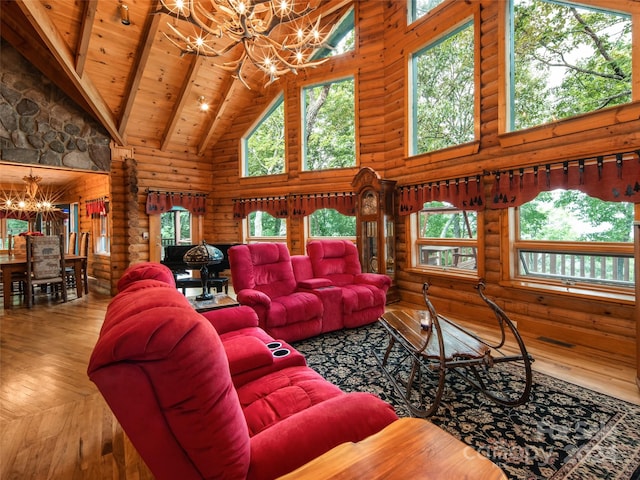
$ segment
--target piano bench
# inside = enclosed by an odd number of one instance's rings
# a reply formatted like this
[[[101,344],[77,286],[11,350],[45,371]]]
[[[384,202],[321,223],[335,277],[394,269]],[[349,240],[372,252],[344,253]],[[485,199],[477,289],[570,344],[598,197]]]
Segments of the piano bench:
[[[210,277],[207,282],[207,294],[212,286],[215,289],[217,293],[221,293],[224,287],[224,294],[228,294],[228,285],[229,281],[228,277]],[[186,288],[202,288],[202,283],[201,278],[191,277],[185,278],[176,278],[176,287],[182,289],[182,293],[186,295]]]

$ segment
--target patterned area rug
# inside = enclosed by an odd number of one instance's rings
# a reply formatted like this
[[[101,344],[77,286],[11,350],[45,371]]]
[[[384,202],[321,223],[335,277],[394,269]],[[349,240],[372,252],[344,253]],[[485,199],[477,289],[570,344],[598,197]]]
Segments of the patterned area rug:
[[[502,468],[510,479],[640,480],[640,407],[539,373],[534,372],[534,383],[531,398],[526,404],[516,407],[503,407],[479,394],[454,375],[447,375],[446,388],[442,402],[436,413],[430,420],[489,458]],[[331,333],[293,344],[306,357],[309,365],[345,391],[366,391],[376,394],[394,406],[399,416],[410,416],[401,397],[382,371],[372,352],[383,350],[387,342],[387,336],[382,326],[376,323],[357,329]]]

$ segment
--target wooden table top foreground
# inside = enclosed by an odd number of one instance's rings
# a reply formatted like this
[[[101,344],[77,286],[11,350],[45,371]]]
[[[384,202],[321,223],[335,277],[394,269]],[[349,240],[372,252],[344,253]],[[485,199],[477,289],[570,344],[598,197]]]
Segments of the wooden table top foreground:
[[[378,433],[360,442],[342,444],[281,478],[279,480],[311,480],[332,479],[403,480],[410,479],[449,480],[453,479],[496,480],[507,480],[506,475],[497,465],[448,433],[426,420],[414,418],[403,418],[396,421]]]

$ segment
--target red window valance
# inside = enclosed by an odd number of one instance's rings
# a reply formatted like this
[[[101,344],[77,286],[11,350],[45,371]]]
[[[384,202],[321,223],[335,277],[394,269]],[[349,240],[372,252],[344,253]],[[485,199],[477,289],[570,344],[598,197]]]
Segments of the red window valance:
[[[87,216],[94,218],[104,215],[108,214],[109,210],[109,203],[107,197],[101,197],[101,198],[89,200],[86,201],[86,208]]]
[[[420,211],[426,202],[437,201],[449,203],[460,209],[477,211],[485,209],[482,176],[478,175],[473,177],[467,177],[424,184],[403,186],[399,188],[398,194],[399,200],[399,215],[408,215]]]
[[[279,197],[249,198],[250,199],[234,199],[234,218],[237,219],[246,218],[251,212],[260,211],[266,212],[277,218],[286,218],[288,215],[288,201],[286,196],[281,196]]]
[[[494,185],[491,194],[491,207],[496,208],[505,208],[519,206],[532,200],[541,192],[558,189],[571,190],[578,190],[605,201],[639,203],[640,199],[640,151],[612,155],[553,164],[496,172]]]
[[[244,218],[252,212],[259,211],[263,211],[268,213],[277,218],[285,218],[290,215],[293,217],[303,217],[309,215],[318,209],[331,208],[345,215],[351,216],[355,216],[356,212],[356,198],[354,193],[348,192],[342,192],[340,193],[326,193],[291,195],[276,197],[255,198],[243,199],[234,199],[234,218],[239,219]]]
[[[316,194],[294,195],[291,197],[292,209],[292,217],[303,217],[309,215],[319,209],[334,209],[343,215],[352,216],[356,216],[356,197],[354,193],[346,192],[341,193],[326,193]]]
[[[186,209],[194,215],[199,216],[206,214],[206,194],[186,192],[150,191],[147,196],[146,213],[150,215],[160,214],[171,210],[175,207],[180,207]]]

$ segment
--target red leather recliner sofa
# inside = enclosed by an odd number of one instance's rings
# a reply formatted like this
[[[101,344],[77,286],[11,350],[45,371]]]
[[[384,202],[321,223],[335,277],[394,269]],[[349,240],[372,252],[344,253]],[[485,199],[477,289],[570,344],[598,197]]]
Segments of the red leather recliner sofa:
[[[119,282],[119,293],[110,302],[100,334],[89,363],[88,375],[97,386],[132,442],[157,479],[272,479],[289,472],[343,442],[356,442],[380,430],[397,418],[392,407],[373,395],[366,393],[345,393],[308,367],[303,357],[290,346],[290,360],[280,362],[268,345],[275,340],[259,328],[256,314],[249,307],[234,307],[198,314],[176,288],[170,269],[159,264],[143,263],[130,267]]]
[[[300,290],[294,275],[290,253],[285,243],[256,243],[232,246],[228,251],[233,286],[238,302],[254,309],[258,315],[260,327],[273,336],[290,341],[294,341],[318,335],[322,332],[323,305],[318,296],[309,291]]]
[[[260,326],[270,334],[289,341],[293,341],[344,328],[352,328],[375,322],[384,312],[387,292],[392,282],[386,274],[362,273],[357,247],[351,242],[340,240],[318,240],[307,243],[307,255],[290,255],[285,243],[262,243],[232,246],[228,251],[234,289],[239,303],[249,306],[257,312]]]
[[[311,265],[314,277],[328,279],[334,287],[341,288],[342,296],[342,313],[344,327],[353,328],[374,322],[381,317],[385,310],[387,292],[391,285],[391,279],[388,275],[373,273],[363,273],[357,248],[350,240],[314,240],[307,243],[306,249]]]

